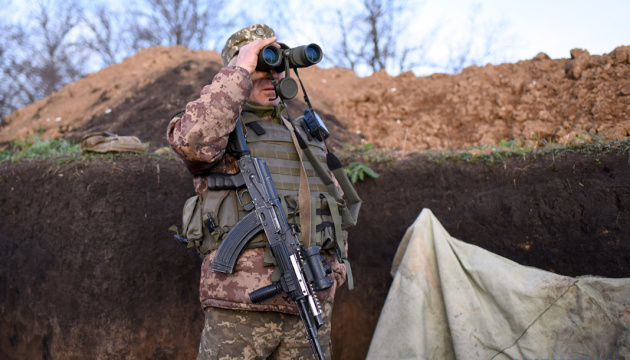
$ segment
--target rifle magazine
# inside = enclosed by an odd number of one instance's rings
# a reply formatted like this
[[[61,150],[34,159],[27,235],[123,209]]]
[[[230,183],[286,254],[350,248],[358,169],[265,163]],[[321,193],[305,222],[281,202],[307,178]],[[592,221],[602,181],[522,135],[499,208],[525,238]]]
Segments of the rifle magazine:
[[[259,232],[264,230],[255,211],[247,215],[232,229],[221,243],[213,260],[212,265],[212,270],[228,274],[233,274],[235,264],[242,250],[249,241]]]

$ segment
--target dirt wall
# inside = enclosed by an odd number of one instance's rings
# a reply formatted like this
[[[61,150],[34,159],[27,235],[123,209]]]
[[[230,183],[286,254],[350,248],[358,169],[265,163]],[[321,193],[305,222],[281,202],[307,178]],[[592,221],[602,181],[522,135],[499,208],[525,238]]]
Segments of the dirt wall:
[[[189,359],[194,357],[193,338],[182,341],[181,337],[199,333],[200,329],[197,288],[200,260],[170,239],[166,227],[177,222],[181,201],[186,199],[191,189],[188,176],[176,161],[166,162],[137,157],[125,157],[112,160],[98,160],[61,165],[51,162],[24,162],[17,164],[1,163],[0,201],[3,217],[0,233],[2,259],[0,301],[2,319],[0,345],[2,359],[118,359],[122,358]]]
[[[29,161],[0,164],[0,359],[86,359],[192,359],[196,353],[204,316],[198,304],[199,257],[172,239],[167,227],[180,223],[181,205],[193,191],[189,175],[177,160],[143,156],[106,157],[60,165],[53,161]],[[333,324],[334,359],[363,359],[391,281],[389,270],[399,240],[423,208],[430,208],[452,235],[524,264],[570,276],[590,274],[611,277],[630,277],[630,162],[627,142],[609,151],[557,153],[525,159],[516,157],[490,167],[484,163],[446,162],[439,164],[411,154],[403,161],[376,166],[382,177],[365,181],[356,186],[364,202],[358,226],[350,231],[350,252],[356,287],[352,292],[342,288],[336,300]]]

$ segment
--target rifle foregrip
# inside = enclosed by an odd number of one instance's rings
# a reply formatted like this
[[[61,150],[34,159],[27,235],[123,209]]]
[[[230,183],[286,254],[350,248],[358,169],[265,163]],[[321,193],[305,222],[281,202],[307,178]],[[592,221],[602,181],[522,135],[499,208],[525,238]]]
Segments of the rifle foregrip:
[[[284,291],[280,283],[275,283],[254,291],[249,295],[252,303],[256,304],[271,298]]]
[[[242,250],[250,239],[263,229],[262,225],[259,220],[255,212],[251,212],[240,221],[237,224],[228,234],[228,236],[222,241],[212,262],[212,270],[229,274],[233,273],[235,264]]]

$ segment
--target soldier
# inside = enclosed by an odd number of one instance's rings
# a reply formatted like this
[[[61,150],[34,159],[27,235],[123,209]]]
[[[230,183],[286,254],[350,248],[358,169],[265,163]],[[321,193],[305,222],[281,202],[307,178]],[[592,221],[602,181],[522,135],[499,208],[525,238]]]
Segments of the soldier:
[[[253,291],[277,281],[278,275],[266,238],[262,232],[251,240],[238,259],[233,275],[212,271],[211,265],[219,243],[236,223],[247,213],[242,205],[248,201],[246,192],[231,190],[208,190],[207,177],[213,174],[234,174],[238,172],[237,160],[226,150],[228,139],[239,117],[243,119],[248,143],[253,156],[259,156],[267,162],[289,222],[299,223],[298,194],[301,164],[293,141],[283,122],[281,114],[283,107],[276,96],[271,76],[278,82],[285,73],[256,71],[258,53],[266,44],[286,48],[278,42],[270,26],[260,24],[243,29],[229,37],[221,54],[225,65],[214,78],[211,84],[202,89],[200,98],[187,104],[184,114],[176,115],[168,125],[167,134],[168,141],[192,175],[197,196],[187,202],[193,217],[200,215],[208,225],[196,230],[187,229],[189,243],[194,242],[203,258],[200,285],[200,298],[205,314],[205,323],[200,344],[198,359],[313,359],[313,353],[295,306],[287,295],[278,296],[257,304],[251,302],[248,295]],[[332,198],[308,161],[304,160],[311,195],[314,242],[327,250],[326,259],[332,268],[335,285],[317,294],[322,304],[324,325],[319,330],[319,339],[327,359],[331,356],[330,321],[335,291],[346,279],[346,267],[333,256],[335,246],[346,248],[346,231],[340,231],[341,216],[334,209],[343,209],[343,200]],[[318,158],[324,157],[327,151],[324,145],[314,140],[308,142]]]

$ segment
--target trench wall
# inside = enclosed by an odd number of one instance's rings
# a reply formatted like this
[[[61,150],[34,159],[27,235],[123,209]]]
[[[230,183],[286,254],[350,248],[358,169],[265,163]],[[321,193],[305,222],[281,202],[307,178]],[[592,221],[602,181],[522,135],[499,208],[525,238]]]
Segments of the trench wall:
[[[200,260],[193,251],[175,242],[167,228],[180,222],[181,206],[193,192],[190,177],[178,160],[136,156],[112,156],[65,164],[52,161],[0,162],[0,359],[86,359],[195,359],[203,318],[197,295]],[[452,235],[524,264],[571,276],[590,274],[611,277],[630,277],[630,167],[627,149],[620,149],[592,154],[568,153],[527,158],[512,158],[492,166],[483,163],[447,162],[440,164],[414,156],[392,163],[374,165],[382,176],[362,182],[357,187],[364,202],[358,226],[350,231],[350,255],[357,289],[349,291],[342,287],[336,300],[333,323],[334,359],[364,359],[391,281],[389,269],[398,244],[408,226],[412,224],[422,208],[430,208]]]

